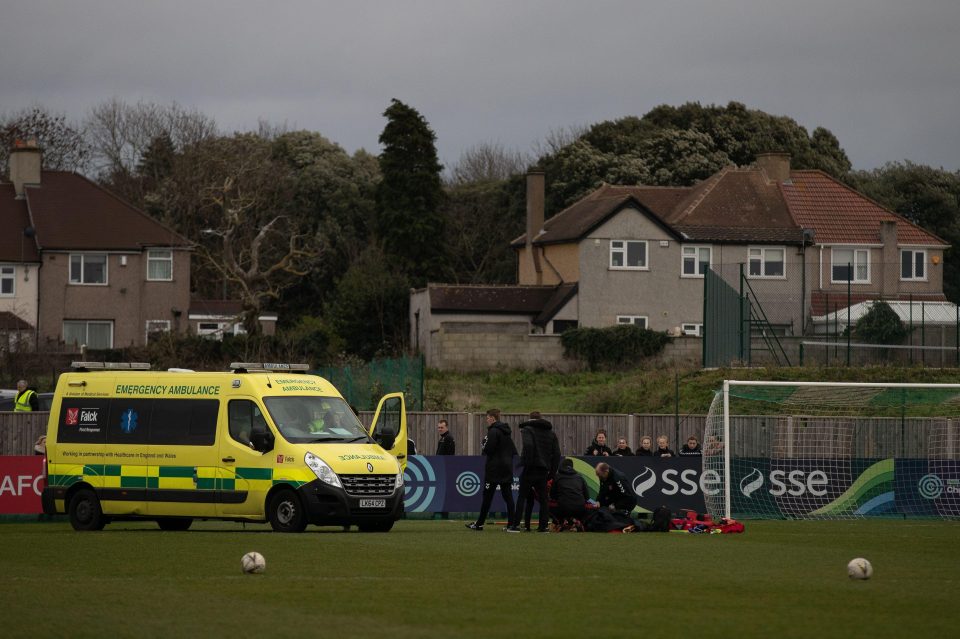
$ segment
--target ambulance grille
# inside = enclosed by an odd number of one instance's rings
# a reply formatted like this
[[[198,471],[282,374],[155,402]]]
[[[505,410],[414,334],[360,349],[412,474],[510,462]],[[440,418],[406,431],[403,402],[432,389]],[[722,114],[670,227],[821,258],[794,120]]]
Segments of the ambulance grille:
[[[364,497],[369,496],[388,496],[392,494],[394,490],[395,480],[396,475],[340,475],[345,491],[352,496]]]

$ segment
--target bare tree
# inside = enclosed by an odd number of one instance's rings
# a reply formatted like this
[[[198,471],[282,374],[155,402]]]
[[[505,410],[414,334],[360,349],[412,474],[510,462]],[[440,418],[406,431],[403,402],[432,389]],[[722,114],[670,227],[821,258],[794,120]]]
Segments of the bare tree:
[[[457,163],[451,170],[452,184],[463,184],[507,179],[514,174],[523,173],[531,159],[521,152],[507,149],[498,143],[483,143],[469,148],[463,152]]]
[[[230,285],[232,292],[238,295],[242,304],[242,322],[248,334],[259,334],[261,330],[259,319],[262,310],[269,301],[279,299],[282,292],[308,273],[320,256],[319,246],[314,235],[301,229],[295,219],[277,208],[276,194],[269,186],[271,182],[276,183],[276,176],[270,176],[270,167],[264,165],[263,158],[242,158],[220,185],[206,188],[206,199],[220,214],[219,227],[201,230],[201,235],[219,237],[218,247],[212,250],[201,243],[198,250],[204,261]]]
[[[572,125],[549,130],[542,140],[536,141],[532,146],[534,155],[538,157],[542,157],[555,154],[565,147],[579,139],[589,131],[589,127],[585,125]]]
[[[52,113],[42,106],[36,105],[13,113],[0,116],[0,168],[5,176],[10,150],[17,140],[36,139],[43,154],[42,159],[43,168],[49,170],[83,171],[87,168],[90,157],[90,149],[85,140],[82,126],[68,122],[65,115]]]

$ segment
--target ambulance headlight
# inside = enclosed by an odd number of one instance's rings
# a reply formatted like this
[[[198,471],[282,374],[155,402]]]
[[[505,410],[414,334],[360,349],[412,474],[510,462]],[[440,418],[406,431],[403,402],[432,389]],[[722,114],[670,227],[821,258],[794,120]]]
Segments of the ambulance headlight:
[[[314,473],[319,480],[332,486],[342,488],[341,481],[335,472],[320,458],[312,453],[307,452],[304,459],[305,463]]]

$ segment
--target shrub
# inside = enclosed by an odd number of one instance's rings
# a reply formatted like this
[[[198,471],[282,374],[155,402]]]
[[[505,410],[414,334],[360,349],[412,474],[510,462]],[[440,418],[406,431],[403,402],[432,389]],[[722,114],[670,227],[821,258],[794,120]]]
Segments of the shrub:
[[[670,340],[666,334],[649,330],[632,325],[619,325],[605,328],[581,328],[569,330],[563,333],[561,339],[566,357],[579,359],[586,362],[591,371],[602,368],[627,368],[635,366],[641,359],[659,354]]]
[[[879,300],[873,303],[868,312],[857,321],[853,330],[853,336],[857,339],[866,343],[895,345],[900,344],[907,335],[909,331],[899,317],[885,301]]]

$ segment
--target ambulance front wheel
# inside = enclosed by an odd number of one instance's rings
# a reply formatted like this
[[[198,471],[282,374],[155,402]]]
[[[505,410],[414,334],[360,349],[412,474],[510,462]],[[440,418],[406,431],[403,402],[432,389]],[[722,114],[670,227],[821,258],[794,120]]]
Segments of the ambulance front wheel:
[[[268,519],[274,531],[281,532],[302,532],[306,527],[307,523],[306,514],[300,500],[294,491],[289,489],[282,489],[273,495],[269,502],[268,509]]]
[[[103,514],[99,500],[93,490],[84,488],[77,491],[70,500],[68,509],[70,522],[73,528],[78,531],[93,531],[102,530],[107,522],[106,518]]]

